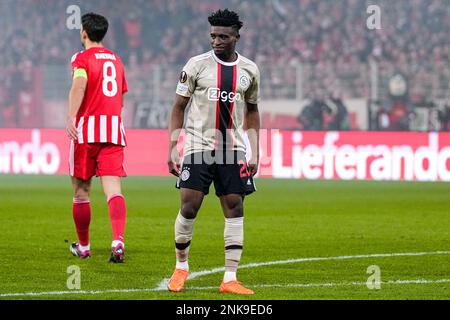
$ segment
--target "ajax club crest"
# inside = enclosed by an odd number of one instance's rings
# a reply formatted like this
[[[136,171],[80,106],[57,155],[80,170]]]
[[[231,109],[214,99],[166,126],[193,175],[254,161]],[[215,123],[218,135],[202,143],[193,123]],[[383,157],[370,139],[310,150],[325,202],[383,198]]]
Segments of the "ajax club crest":
[[[188,180],[190,176],[190,172],[189,171],[185,169],[185,170],[182,171],[181,176],[181,180],[184,181]]]
[[[249,89],[248,88],[250,85],[250,81],[248,77],[244,74],[239,77],[239,83],[243,90]]]

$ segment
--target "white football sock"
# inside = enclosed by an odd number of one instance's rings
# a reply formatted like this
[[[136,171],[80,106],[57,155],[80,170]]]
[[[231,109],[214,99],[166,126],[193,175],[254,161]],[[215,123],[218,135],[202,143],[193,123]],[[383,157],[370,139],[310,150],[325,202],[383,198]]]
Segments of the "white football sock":
[[[226,271],[224,274],[223,282],[225,283],[231,281],[237,281],[236,272],[232,272]]]
[[[180,269],[184,270],[189,271],[189,267],[187,259],[186,261],[181,262],[177,261],[176,264],[176,269]]]
[[[115,247],[120,244],[122,244],[123,248],[125,247],[124,242],[123,242],[119,240],[115,240],[111,242],[113,243],[112,244],[111,247]]]
[[[86,245],[88,246],[82,246],[80,243],[79,248],[82,252],[83,251],[90,250],[90,244]]]
[[[244,229],[244,217],[239,217],[237,218],[226,218],[225,221],[224,235],[225,249],[225,272],[236,273],[237,271],[243,249]]]

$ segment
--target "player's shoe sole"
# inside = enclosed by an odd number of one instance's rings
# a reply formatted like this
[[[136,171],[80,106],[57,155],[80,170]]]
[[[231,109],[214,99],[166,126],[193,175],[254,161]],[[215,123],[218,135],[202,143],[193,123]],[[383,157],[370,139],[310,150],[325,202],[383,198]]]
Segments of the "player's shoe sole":
[[[115,247],[112,247],[111,252],[110,259],[109,257],[109,262],[116,263],[123,263],[124,261],[124,247],[120,244]]]
[[[183,290],[185,282],[189,274],[189,272],[185,270],[179,269],[175,269],[175,270],[167,285],[168,290],[172,292],[179,292]]]
[[[241,284],[237,281],[231,281],[224,283],[223,281],[219,289],[220,293],[230,293],[242,295],[253,295],[254,293],[255,292],[250,289],[246,288]]]
[[[75,256],[80,258],[81,259],[87,259],[91,257],[91,253],[90,250],[86,250],[84,251],[80,250],[79,245],[80,244],[75,242],[70,245],[70,252]]]

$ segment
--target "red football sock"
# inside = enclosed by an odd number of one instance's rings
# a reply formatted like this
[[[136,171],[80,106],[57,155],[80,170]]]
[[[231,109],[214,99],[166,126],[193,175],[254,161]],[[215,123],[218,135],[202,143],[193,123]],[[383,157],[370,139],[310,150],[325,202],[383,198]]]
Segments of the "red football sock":
[[[121,194],[116,194],[111,197],[108,201],[108,205],[110,218],[112,227],[113,235],[113,240],[124,241],[124,235],[126,220],[126,207],[124,198]]]
[[[73,216],[80,245],[85,246],[89,245],[89,227],[91,219],[91,215],[90,200],[83,200],[73,199]]]

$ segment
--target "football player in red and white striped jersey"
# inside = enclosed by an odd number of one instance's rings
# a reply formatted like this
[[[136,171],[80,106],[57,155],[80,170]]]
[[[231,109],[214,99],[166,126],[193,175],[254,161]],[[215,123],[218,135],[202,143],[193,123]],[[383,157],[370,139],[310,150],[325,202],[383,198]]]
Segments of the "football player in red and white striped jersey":
[[[123,163],[124,157],[123,150],[126,144],[125,132],[121,117],[123,102],[123,96],[127,91],[127,85],[122,61],[116,54],[102,45],[102,41],[108,29],[108,22],[106,18],[94,13],[89,13],[82,16],[82,25],[80,33],[81,41],[85,49],[72,57],[72,73],[73,81],[69,96],[69,107],[66,125],[66,132],[71,140],[70,157],[70,173],[74,190],[73,207],[73,215],[79,242],[71,245],[70,249],[73,254],[81,258],[90,257],[89,227],[91,216],[90,202],[89,198],[92,176],[99,176],[107,199],[113,234],[112,248],[110,262],[122,262],[124,257],[124,233],[126,217],[126,207],[124,198],[121,191],[121,178],[126,176]]]

